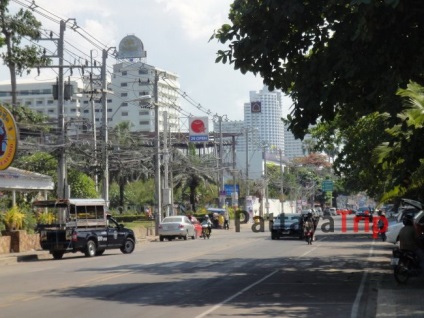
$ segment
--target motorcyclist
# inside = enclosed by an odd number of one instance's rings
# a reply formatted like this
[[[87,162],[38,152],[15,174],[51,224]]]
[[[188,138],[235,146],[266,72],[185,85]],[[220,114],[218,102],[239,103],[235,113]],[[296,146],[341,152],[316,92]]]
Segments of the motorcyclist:
[[[424,251],[421,247],[413,224],[413,217],[410,215],[405,215],[402,220],[404,225],[404,227],[400,230],[399,234],[400,250],[406,250],[414,252],[418,256],[420,260],[420,265],[423,270],[424,268]]]
[[[209,230],[210,235],[212,231],[212,223],[208,214],[206,214],[204,219],[201,224],[203,228],[203,225],[207,225]]]
[[[311,212],[309,212],[308,211],[307,216],[303,223],[303,229],[305,234],[305,238],[308,232],[312,232],[311,234],[313,238],[314,234],[315,222],[314,223],[313,217]]]

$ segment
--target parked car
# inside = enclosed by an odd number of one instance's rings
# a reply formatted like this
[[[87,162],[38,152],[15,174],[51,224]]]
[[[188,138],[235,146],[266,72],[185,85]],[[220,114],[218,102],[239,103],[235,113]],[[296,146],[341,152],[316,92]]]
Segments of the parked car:
[[[282,213],[275,217],[272,222],[271,239],[274,240],[284,236],[289,237],[296,237],[300,239],[303,237],[303,230],[300,224],[301,219],[301,215],[294,213]]]
[[[195,226],[192,223],[187,216],[168,216],[170,217],[165,217],[159,225],[158,233],[160,241],[162,241],[166,238],[170,241],[176,238],[180,238],[185,240],[189,237],[195,240],[196,236]]]
[[[364,216],[369,216],[370,214],[370,208],[366,207],[361,207],[356,210],[355,214],[357,217]]]
[[[324,209],[324,216],[335,216],[337,215],[336,208],[330,208],[328,207]]]

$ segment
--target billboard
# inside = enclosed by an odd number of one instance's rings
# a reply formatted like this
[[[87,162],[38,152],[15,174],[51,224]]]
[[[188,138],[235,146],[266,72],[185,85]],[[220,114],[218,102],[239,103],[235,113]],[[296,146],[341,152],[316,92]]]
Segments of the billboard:
[[[208,117],[190,117],[189,120],[189,141],[194,142],[206,142],[209,140],[208,121]]]
[[[0,106],[0,170],[4,170],[8,168],[13,161],[17,150],[18,140],[18,135],[16,123],[12,114],[6,107]]]

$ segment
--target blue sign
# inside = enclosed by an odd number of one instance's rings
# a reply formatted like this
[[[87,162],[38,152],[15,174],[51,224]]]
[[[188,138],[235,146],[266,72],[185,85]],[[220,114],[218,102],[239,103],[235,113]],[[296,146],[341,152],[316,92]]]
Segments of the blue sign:
[[[207,142],[209,140],[208,135],[198,135],[194,136],[190,136],[189,140],[192,141],[203,142]]]
[[[226,196],[231,196],[231,195],[234,191],[234,185],[230,184],[225,184],[224,187],[226,194]],[[236,184],[236,192],[239,193],[239,186],[240,185]]]

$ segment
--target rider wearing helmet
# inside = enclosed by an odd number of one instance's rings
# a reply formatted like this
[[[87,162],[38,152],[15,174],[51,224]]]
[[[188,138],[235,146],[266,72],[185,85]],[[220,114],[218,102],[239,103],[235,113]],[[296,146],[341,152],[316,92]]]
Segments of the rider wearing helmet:
[[[203,225],[207,224],[209,229],[209,233],[211,233],[212,229],[212,223],[208,214],[206,214],[204,220],[202,221],[202,225]]]
[[[312,212],[308,212],[307,215],[307,216],[303,223],[303,229],[306,237],[306,233],[310,231],[312,232],[312,237],[314,237],[314,228],[315,226],[312,214]]]
[[[399,234],[400,248],[402,250],[406,250],[414,252],[420,259],[420,265],[424,270],[424,250],[420,247],[418,238],[415,229],[413,225],[413,217],[410,215],[405,215],[402,220],[404,225],[404,227],[400,230]]]

